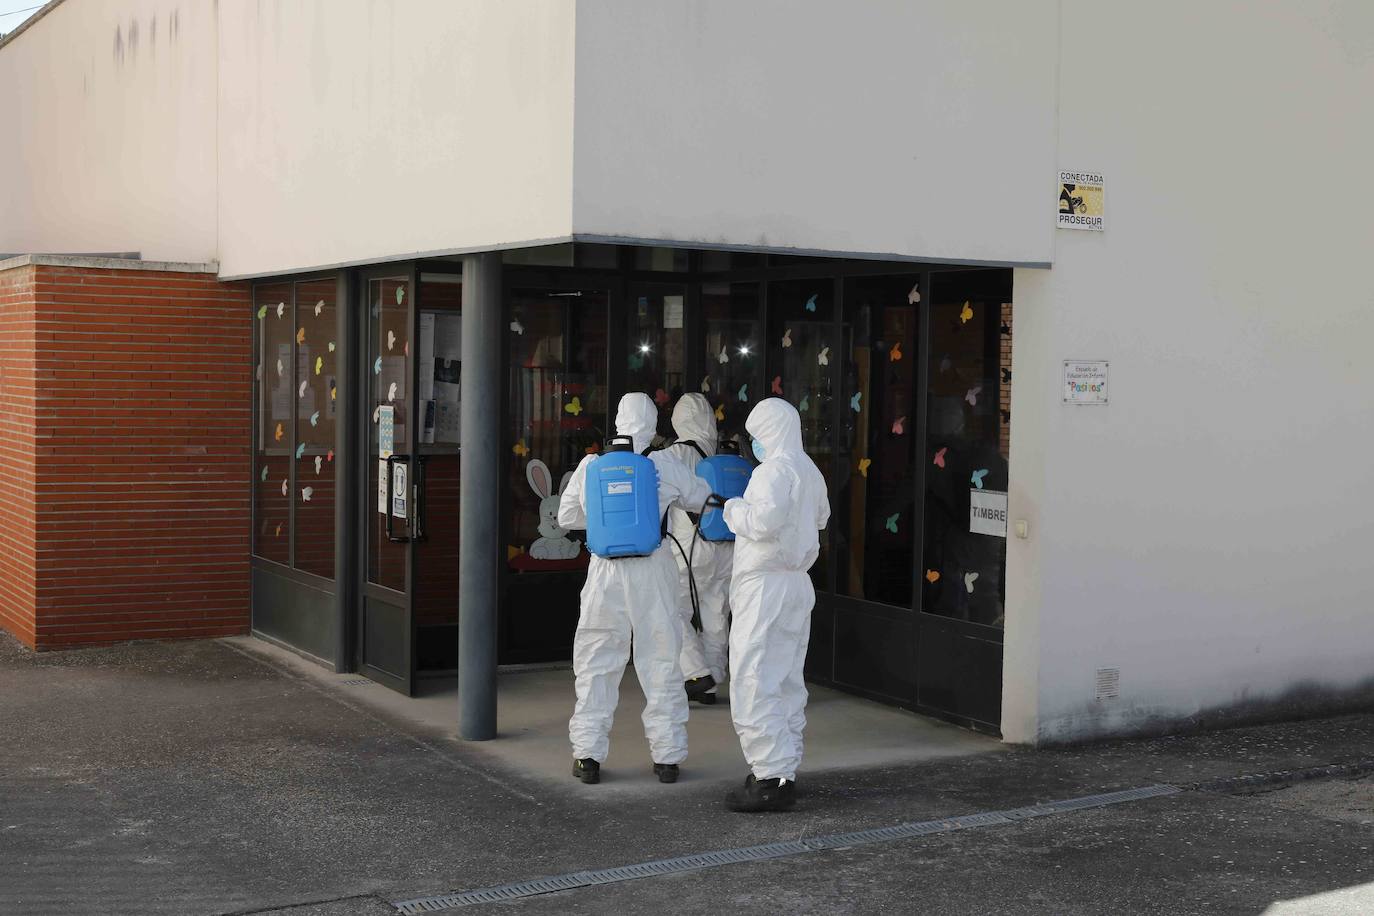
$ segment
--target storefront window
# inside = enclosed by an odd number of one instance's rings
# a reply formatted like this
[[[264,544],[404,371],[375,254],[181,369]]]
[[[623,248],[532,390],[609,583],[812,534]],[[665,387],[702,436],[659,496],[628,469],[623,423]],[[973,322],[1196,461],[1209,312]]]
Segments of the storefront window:
[[[1005,516],[1008,475],[1007,452],[1011,377],[1011,294],[1007,272],[951,272],[936,275],[931,315],[928,436],[923,459],[926,465],[924,562],[922,570],[923,611],[993,626],[1002,627],[1005,595]],[[975,521],[970,510],[976,506],[989,518]]]
[[[659,435],[664,438],[672,438],[671,409],[684,390],[684,323],[686,287],[682,285],[636,284],[630,287],[626,390],[647,393],[659,407]]]
[[[612,431],[608,425],[607,356],[608,298],[605,291],[576,289],[540,290],[513,290],[510,294],[511,329],[507,334],[510,377],[508,436],[511,459],[506,484],[511,495],[511,515],[505,552],[508,568],[520,572],[579,569],[588,562],[581,532],[564,531],[556,522],[558,499],[566,477],[584,456],[599,452]]]
[[[719,439],[736,441],[745,456],[752,454],[743,427],[749,411],[763,397],[765,352],[762,339],[759,309],[760,288],[758,283],[704,284],[700,292],[705,348],[702,379],[696,381],[693,389],[705,395],[716,413]]]
[[[296,284],[296,359],[291,393],[296,403],[296,442],[293,453],[296,465],[295,508],[295,567],[301,570],[331,579],[335,574],[334,561],[336,493],[335,464],[338,369],[336,281],[331,278]]]
[[[291,284],[257,285],[254,290],[254,306],[257,329],[255,380],[257,395],[256,451],[254,475],[254,505],[255,525],[253,551],[256,556],[286,565],[290,563],[291,538],[290,517],[294,392],[293,347],[295,327]]]
[[[788,400],[800,413],[804,449],[826,478],[829,491],[834,494],[837,483],[833,466],[835,450],[836,372],[840,361],[834,327],[834,281],[830,278],[812,280],[770,282],[767,288],[768,327],[766,340],[772,377],[766,379],[758,397],[776,396]],[[820,557],[810,571],[817,588],[830,590],[830,566],[828,534],[822,533]],[[863,411],[861,400],[838,406],[845,410]]]
[[[837,560],[837,591],[841,594],[910,609],[913,599],[915,536],[921,519],[915,517],[916,497],[911,470],[917,451],[916,368],[919,357],[917,318],[918,277],[912,276],[846,279],[844,291],[842,389],[839,490],[831,494],[836,511],[831,521]]]

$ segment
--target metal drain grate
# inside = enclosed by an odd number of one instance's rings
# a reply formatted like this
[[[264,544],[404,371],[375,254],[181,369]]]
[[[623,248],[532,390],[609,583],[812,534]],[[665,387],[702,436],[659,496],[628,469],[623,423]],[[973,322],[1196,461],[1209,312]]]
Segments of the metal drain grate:
[[[376,683],[368,678],[348,678],[339,680],[337,683],[343,686],[369,686]]]
[[[1183,790],[1173,785],[1159,784],[1131,789],[1050,802],[1038,805],[810,838],[801,840],[714,851],[612,868],[579,872],[464,892],[413,899],[393,904],[404,914],[420,914],[484,903],[492,903],[586,887],[659,876],[750,861],[757,861],[817,851],[901,840],[974,828],[1003,825],[1030,818],[1107,806],[1176,794]]]

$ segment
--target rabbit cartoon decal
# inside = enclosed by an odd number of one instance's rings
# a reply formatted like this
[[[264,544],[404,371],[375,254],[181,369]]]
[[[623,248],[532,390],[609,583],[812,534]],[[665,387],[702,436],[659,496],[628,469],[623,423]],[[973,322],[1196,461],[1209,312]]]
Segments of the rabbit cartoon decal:
[[[557,517],[561,492],[572,472],[565,473],[559,484],[559,489],[554,491],[551,472],[543,460],[533,459],[526,465],[526,477],[535,494],[540,497],[538,532],[541,536],[530,545],[528,553],[531,558],[541,560],[569,560],[578,557],[581,551],[581,542],[567,537],[567,532],[558,525]]]

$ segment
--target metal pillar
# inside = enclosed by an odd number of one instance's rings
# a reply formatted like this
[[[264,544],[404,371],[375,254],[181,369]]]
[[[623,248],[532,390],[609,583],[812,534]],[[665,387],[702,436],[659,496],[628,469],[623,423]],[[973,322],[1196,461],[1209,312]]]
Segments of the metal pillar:
[[[500,432],[502,393],[501,371],[502,261],[500,253],[487,252],[463,258],[461,369],[461,474],[459,589],[459,736],[466,740],[488,740],[497,736],[497,627],[500,480],[501,476]]]

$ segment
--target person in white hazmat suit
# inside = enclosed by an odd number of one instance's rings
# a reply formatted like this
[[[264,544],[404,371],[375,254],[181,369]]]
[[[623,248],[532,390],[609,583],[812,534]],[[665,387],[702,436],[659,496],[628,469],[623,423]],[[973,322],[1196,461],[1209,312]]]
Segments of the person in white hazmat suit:
[[[681,630],[677,614],[677,568],[671,557],[672,543],[665,538],[650,556],[613,558],[592,556],[580,601],[580,615],[573,646],[576,705],[568,727],[574,758],[573,774],[585,783],[599,783],[600,765],[607,757],[611,725],[619,696],[619,685],[633,646],[634,667],[647,701],[642,718],[655,772],[661,782],[675,782],[687,751],[688,704],[680,668]],[[710,493],[709,487],[670,452],[658,451],[648,454],[659,474],[658,503],[660,517],[672,505],[699,512]],[[617,434],[631,436],[636,453],[644,453],[657,427],[657,407],[645,393],[629,393],[621,399],[615,419]],[[598,456],[588,456],[580,462],[561,494],[557,522],[565,529],[586,529],[585,484],[588,464]]]
[[[732,717],[750,773],[743,786],[729,791],[726,806],[735,811],[773,811],[791,808],[795,800],[794,780],[802,755],[807,693],[802,676],[815,594],[808,572],[820,553],[818,532],[829,522],[829,505],[825,478],[802,449],[799,413],[789,402],[769,397],[754,407],[745,423],[759,462],[742,497],[728,500],[723,510],[726,523],[735,534],[733,575],[729,597],[733,618],[729,641]]]
[[[681,666],[688,698],[711,706],[717,699],[716,686],[724,682],[728,649],[729,612],[727,599],[733,561],[733,543],[708,541],[696,535],[696,522],[686,511],[673,507],[669,512],[669,532],[681,546],[681,552],[674,546],[673,555],[678,567],[678,609],[682,626]],[[718,433],[715,414],[705,396],[694,392],[683,395],[674,407],[671,419],[678,440],[666,449],[677,457],[694,473],[700,460],[716,454]],[[700,634],[692,624],[691,583],[694,579],[701,626]],[[688,556],[692,565],[689,580]]]

